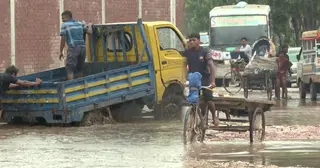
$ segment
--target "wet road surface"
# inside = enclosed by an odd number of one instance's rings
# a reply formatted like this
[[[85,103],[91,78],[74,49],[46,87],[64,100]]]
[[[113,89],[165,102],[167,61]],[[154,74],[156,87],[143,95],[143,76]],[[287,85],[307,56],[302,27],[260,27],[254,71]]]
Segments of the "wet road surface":
[[[181,121],[159,122],[148,119],[141,121],[129,123],[120,123],[113,125],[96,126],[79,128],[80,127],[72,127],[66,128],[62,127],[26,126],[16,126],[0,125],[0,167],[18,167],[22,168],[41,167],[122,167],[147,168],[151,167],[172,168],[183,168],[186,161],[185,156],[203,159],[210,161],[247,161],[247,162],[281,166],[297,166],[320,167],[320,162],[316,160],[320,157],[320,140],[296,140],[266,141],[261,144],[257,144],[250,146],[248,141],[242,140],[237,140],[213,142],[211,141],[204,144],[185,148],[182,143],[182,125]],[[318,125],[320,117],[317,113],[320,112],[320,104],[306,100],[306,102],[302,102],[295,98],[297,93],[292,93],[292,100],[282,101],[278,101],[277,106],[273,108],[273,111],[266,113],[266,117],[267,125]],[[259,97],[259,92],[253,93],[254,97]]]

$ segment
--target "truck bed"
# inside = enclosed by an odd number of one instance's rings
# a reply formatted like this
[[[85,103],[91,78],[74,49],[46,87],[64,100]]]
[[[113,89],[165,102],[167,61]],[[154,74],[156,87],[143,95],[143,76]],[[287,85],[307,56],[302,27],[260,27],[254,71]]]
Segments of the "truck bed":
[[[81,121],[82,117],[85,112],[130,100],[154,95],[154,73],[151,69],[152,64],[148,62],[143,62],[139,64],[134,64],[127,62],[92,62],[86,64],[85,73],[85,77],[72,80],[66,80],[66,73],[65,68],[59,68],[32,74],[20,77],[20,79],[33,81],[38,77],[44,81],[39,87],[19,88],[5,92],[2,98],[2,102],[5,113],[5,119],[8,123],[17,116],[25,122],[32,122],[41,119],[45,119],[46,123],[64,123],[77,122]]]

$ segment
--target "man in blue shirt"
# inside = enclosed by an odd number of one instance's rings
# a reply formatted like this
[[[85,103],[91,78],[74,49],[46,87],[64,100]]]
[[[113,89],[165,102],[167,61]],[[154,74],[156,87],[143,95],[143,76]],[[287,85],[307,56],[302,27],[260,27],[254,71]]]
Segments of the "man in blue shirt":
[[[193,33],[189,36],[189,40],[190,48],[186,49],[183,54],[187,59],[188,69],[189,67],[189,73],[193,72],[198,72],[202,75],[202,79],[201,80],[202,86],[211,86],[211,88],[215,88],[215,67],[212,56],[211,55],[209,50],[204,48],[200,46],[200,37],[199,33]],[[216,115],[216,111],[214,102],[213,101],[213,92],[210,90],[205,89],[202,91],[202,95],[204,98],[205,102],[212,114],[212,117],[214,125],[217,126],[219,125],[219,120]],[[204,113],[205,109],[202,105],[202,113],[203,111]]]
[[[63,50],[66,42],[68,46],[67,55],[66,72],[67,70],[68,80],[75,78],[74,77],[74,73],[76,70],[79,74],[79,77],[82,77],[83,75],[84,66],[86,57],[85,38],[85,33],[87,33],[87,28],[88,28],[84,22],[79,21],[72,18],[72,14],[71,11],[64,11],[62,14],[62,19],[63,23],[61,27],[61,31],[60,34],[61,38],[60,51],[60,55],[59,59],[61,60],[63,57]]]

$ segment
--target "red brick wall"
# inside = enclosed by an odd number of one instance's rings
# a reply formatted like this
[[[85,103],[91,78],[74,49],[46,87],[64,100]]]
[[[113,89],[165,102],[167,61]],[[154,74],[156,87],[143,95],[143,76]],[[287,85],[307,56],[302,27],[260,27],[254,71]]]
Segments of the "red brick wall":
[[[5,68],[9,65],[10,65],[10,2],[8,1],[1,0],[0,3],[0,22],[2,23],[0,26],[0,72],[3,72]]]
[[[36,72],[57,66],[59,66],[59,63],[57,59],[59,55],[57,50],[59,27],[59,0],[17,0],[16,3],[16,47],[16,65],[20,70],[20,74]]]
[[[20,75],[27,74],[53,68],[59,67],[65,64],[58,59],[59,53],[59,47],[60,39],[59,34],[60,25],[59,0],[16,0],[16,50],[16,64],[20,70]],[[64,0],[64,10],[71,10],[75,19],[84,20],[93,23],[102,23],[101,12],[102,8],[101,0]],[[138,16],[138,0],[106,0],[106,22],[136,21]],[[0,20],[3,24],[0,25],[0,71],[10,64],[10,7],[9,0],[0,0]],[[143,20],[149,21],[156,20],[163,20],[170,21],[170,0],[142,0],[143,4]],[[182,30],[184,29],[184,0],[177,0],[176,10],[177,14],[176,22],[178,27]]]
[[[147,21],[156,20],[161,20],[170,21],[170,0],[143,0],[142,11],[142,16],[143,20]]]
[[[64,0],[64,10],[71,10],[74,18],[80,20],[85,20],[85,22],[96,23],[101,23],[101,10],[102,3],[101,5],[101,0]]]
[[[138,12],[138,0],[125,0],[127,1],[121,0],[106,0],[106,17],[105,15],[106,21],[107,23],[114,22],[124,22],[135,21],[137,20]]]

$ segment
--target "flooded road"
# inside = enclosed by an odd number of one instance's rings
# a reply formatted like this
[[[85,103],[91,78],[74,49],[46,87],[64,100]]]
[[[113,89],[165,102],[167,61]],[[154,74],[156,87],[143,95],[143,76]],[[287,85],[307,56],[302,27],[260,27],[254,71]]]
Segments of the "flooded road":
[[[252,164],[273,165],[283,167],[296,166],[300,165],[303,167],[320,167],[320,138],[319,119],[320,104],[307,100],[304,102],[299,101],[295,92],[292,92],[292,100],[284,101],[278,101],[272,112],[266,112],[267,131],[269,127],[271,131],[266,137],[266,141],[262,143],[258,143],[251,146],[248,139],[238,139],[236,138],[223,141],[207,141],[205,144],[186,147],[183,146],[182,139],[182,123],[179,121],[161,122],[150,119],[128,123],[119,123],[112,125],[85,127],[55,127],[33,126],[16,126],[0,125],[0,168],[11,167],[29,168],[34,167],[57,167],[61,168],[82,167],[118,167],[147,168],[151,167],[172,168],[179,168],[188,167],[186,163],[190,162],[190,158],[195,159],[203,160],[213,164],[219,161],[227,162],[230,161],[239,161],[248,162]],[[319,134],[314,138],[293,139],[294,135],[299,133],[300,128],[296,128],[290,133],[294,134],[288,139],[284,139],[289,132],[284,132],[281,139],[273,138],[273,130],[279,130],[278,127],[271,127],[271,125],[283,126],[300,125],[317,126],[309,129],[314,129],[312,134]],[[253,93],[254,97],[259,97],[259,92]],[[308,132],[309,127],[305,128],[304,132]],[[241,133],[246,135],[249,133]]]

